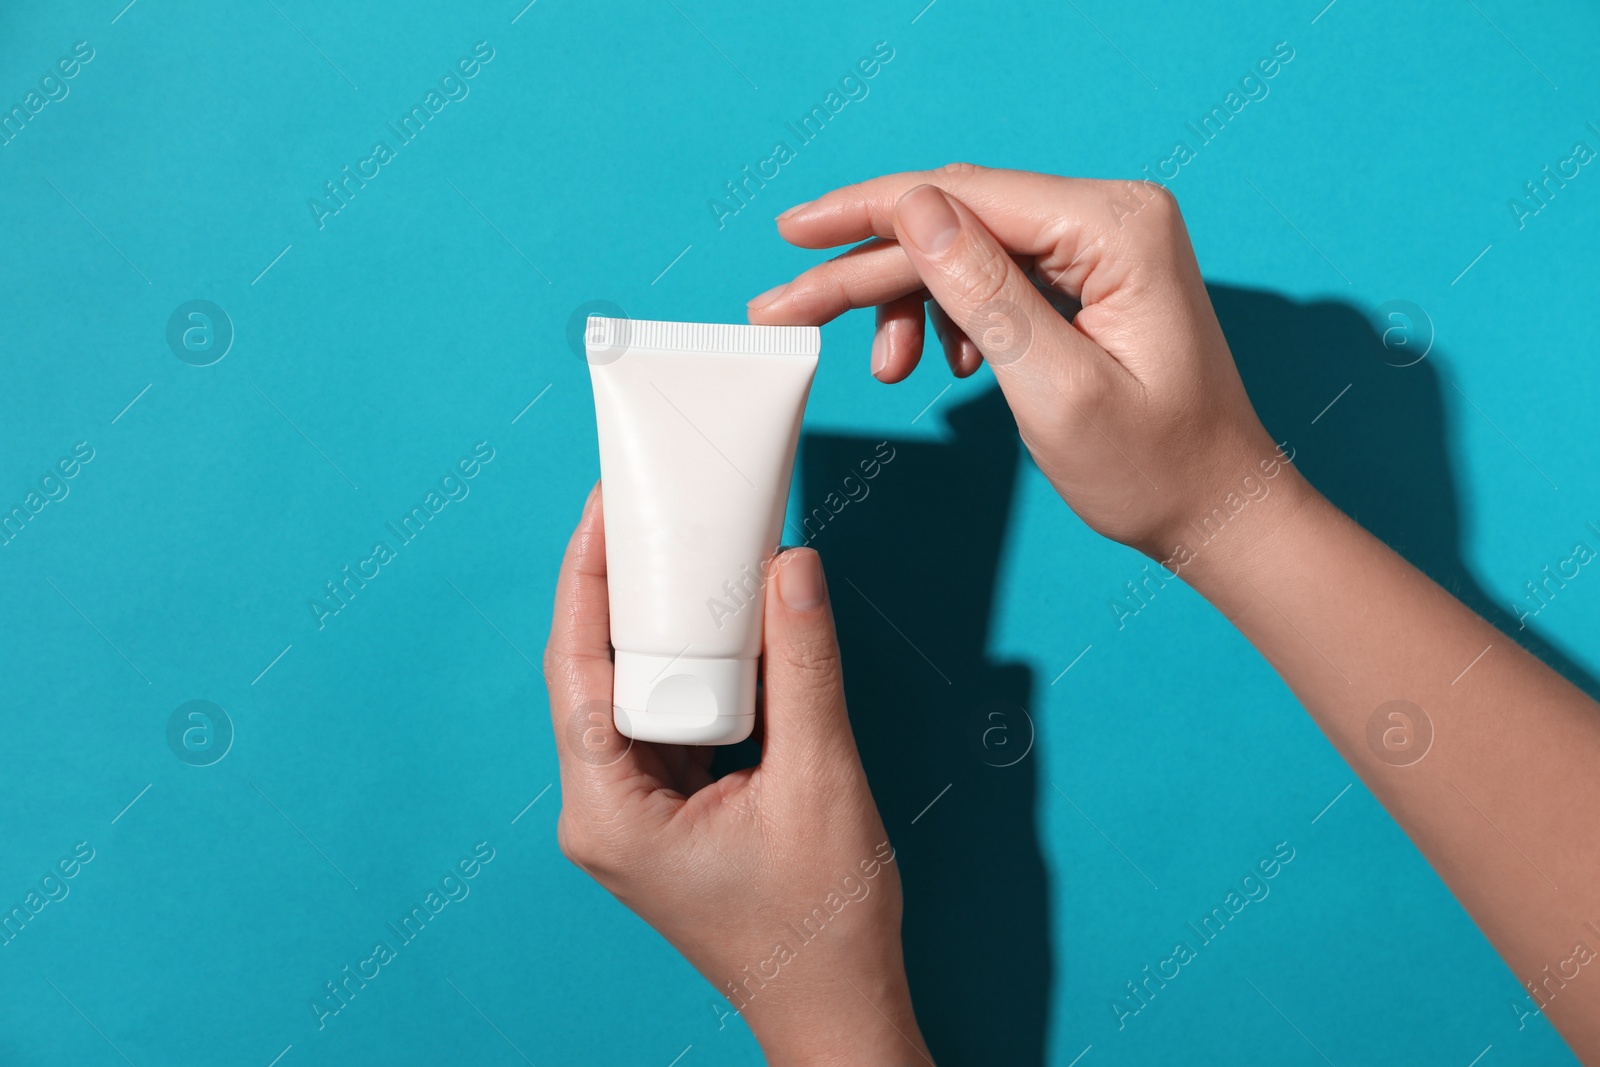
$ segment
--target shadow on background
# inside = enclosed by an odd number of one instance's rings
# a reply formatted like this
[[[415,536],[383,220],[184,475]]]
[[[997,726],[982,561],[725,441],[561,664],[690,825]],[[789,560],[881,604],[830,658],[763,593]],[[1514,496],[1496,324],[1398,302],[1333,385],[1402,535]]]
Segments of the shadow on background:
[[[1600,682],[1566,652],[1536,631],[1536,621],[1521,626],[1509,600],[1494,600],[1468,568],[1462,556],[1460,498],[1450,457],[1444,414],[1447,390],[1455,391],[1436,367],[1439,349],[1407,367],[1432,342],[1432,326],[1402,311],[1391,317],[1385,304],[1377,329],[1367,314],[1344,302],[1299,303],[1268,292],[1211,284],[1208,291],[1251,398],[1269,432],[1295,449],[1294,463],[1328,499],[1514,641],[1524,646],[1589,695],[1600,700]],[[1545,476],[1508,448],[1508,462],[1521,465],[1529,478],[1542,481]],[[1572,543],[1552,542],[1552,562],[1568,553]],[[1523,579],[1539,581],[1541,575],[1530,572]],[[1388,345],[1379,330],[1390,331]]]
[[[944,412],[950,433],[938,441],[807,433],[800,450],[804,528],[787,527],[785,544],[810,544],[823,555],[843,653],[850,717],[874,794],[897,852],[905,892],[904,952],[917,1016],[937,1063],[1043,1065],[1054,974],[1048,885],[1035,817],[1038,782],[1031,702],[1038,685],[1029,666],[988,658],[995,584],[1023,448],[998,387]],[[1343,302],[1298,303],[1269,292],[1214,285],[1207,287],[1255,408],[1276,440],[1289,442],[1297,466],[1331,501],[1501,630],[1592,696],[1600,695],[1595,677],[1485,592],[1462,559],[1460,503],[1449,455],[1437,351],[1405,367],[1432,340],[1430,324],[1384,318],[1411,331],[1385,340],[1366,313]],[[718,757],[719,770],[755,763],[760,751],[754,741]]]
[[[816,433],[803,437],[800,456],[804,529],[788,527],[785,541],[811,544],[823,556],[841,642],[851,720],[871,784],[896,852],[905,890],[904,945],[916,1013],[937,1063],[1043,1064],[1052,967],[1046,876],[1035,823],[1036,763],[1030,707],[1036,683],[1027,665],[996,662],[987,656],[997,572],[1022,452],[1015,424],[997,388],[943,412],[950,431],[945,440],[888,439]]]

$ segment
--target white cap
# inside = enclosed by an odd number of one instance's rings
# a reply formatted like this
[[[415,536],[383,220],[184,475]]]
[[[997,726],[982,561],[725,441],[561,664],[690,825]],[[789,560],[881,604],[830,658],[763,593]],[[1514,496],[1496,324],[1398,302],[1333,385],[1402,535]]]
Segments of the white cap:
[[[757,659],[709,658],[660,656],[616,650],[614,658],[614,711],[616,726],[622,734],[633,739],[678,744],[721,745],[734,744],[750,736],[754,726]]]

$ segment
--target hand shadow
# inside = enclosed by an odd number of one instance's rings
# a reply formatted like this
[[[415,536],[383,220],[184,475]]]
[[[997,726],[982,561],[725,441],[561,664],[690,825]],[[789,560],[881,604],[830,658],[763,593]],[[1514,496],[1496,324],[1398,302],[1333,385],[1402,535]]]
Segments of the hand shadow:
[[[811,544],[823,557],[842,648],[851,721],[874,794],[895,848],[905,889],[904,946],[915,1009],[936,1063],[1042,1064],[1051,985],[1050,934],[1046,877],[1034,817],[1036,785],[1031,668],[988,657],[995,583],[1022,452],[1015,424],[997,388],[943,412],[951,433],[946,441],[808,433],[801,443],[802,517],[785,530],[786,541]]]
[[[1510,599],[1495,600],[1482,586],[1463,561],[1460,506],[1445,421],[1445,385],[1431,326],[1421,308],[1380,308],[1374,319],[1348,303],[1333,301],[1298,303],[1273,293],[1214,284],[1207,288],[1251,399],[1270,434],[1294,449],[1294,462],[1311,483],[1342,510],[1514,641],[1521,644],[1589,695],[1600,699],[1600,681],[1519,613],[1540,610],[1541,601],[1557,609],[1564,582],[1553,566],[1571,554],[1572,541],[1552,540],[1548,572],[1527,574],[1538,592],[1518,596],[1519,612]],[[1542,485],[1549,479],[1508,443],[1505,460]],[[1479,417],[1469,404],[1452,405],[1470,419]],[[1584,530],[1573,530],[1572,539],[1593,542]]]

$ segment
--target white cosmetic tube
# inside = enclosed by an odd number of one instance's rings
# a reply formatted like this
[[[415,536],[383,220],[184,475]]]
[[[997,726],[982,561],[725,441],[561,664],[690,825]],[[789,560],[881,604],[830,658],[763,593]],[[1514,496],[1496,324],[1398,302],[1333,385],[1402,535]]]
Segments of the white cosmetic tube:
[[[619,732],[633,739],[682,744],[734,744],[753,730],[767,569],[778,548],[804,408],[818,360],[821,332],[816,328],[683,323],[592,317],[587,321],[586,342],[599,435],[614,676],[614,716]]]

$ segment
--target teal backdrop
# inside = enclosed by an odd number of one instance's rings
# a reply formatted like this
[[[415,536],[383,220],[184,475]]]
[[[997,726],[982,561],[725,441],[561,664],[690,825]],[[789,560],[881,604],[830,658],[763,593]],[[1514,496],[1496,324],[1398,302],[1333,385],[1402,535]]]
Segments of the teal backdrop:
[[[539,665],[560,553],[598,469],[592,403],[573,323],[591,307],[647,318],[742,322],[745,299],[819,260],[776,239],[775,213],[851,180],[960,160],[1084,176],[1159,177],[1175,191],[1257,406],[1314,481],[1398,547],[1592,691],[1600,583],[1582,570],[1541,607],[1525,585],[1600,540],[1594,409],[1600,207],[1600,14],[1580,2],[1181,4],[904,2],[731,5],[700,1],[328,5],[299,0],[73,0],[0,12],[1,503],[4,507],[0,813],[0,1064],[754,1064],[760,1049],[706,981],[557,851],[557,767]],[[1445,887],[1245,641],[1183,584],[1146,585],[1142,558],[1087,531],[1016,447],[988,371],[953,385],[937,359],[894,388],[869,378],[870,314],[827,325],[790,513],[798,525],[852,466],[888,441],[897,458],[814,539],[833,575],[856,725],[907,884],[907,949],[928,1035],[943,1062],[1542,1065],[1573,1060]],[[1274,849],[1294,857],[1209,943],[1190,929]],[[1185,939],[1197,950],[1176,978],[1140,1000],[1128,991]]]

